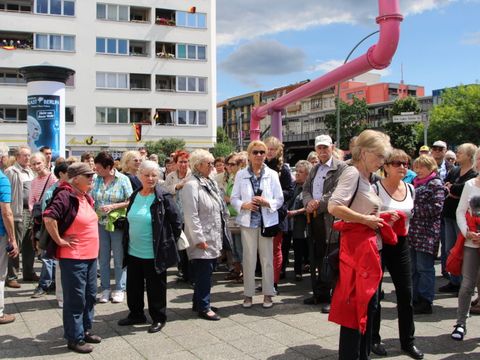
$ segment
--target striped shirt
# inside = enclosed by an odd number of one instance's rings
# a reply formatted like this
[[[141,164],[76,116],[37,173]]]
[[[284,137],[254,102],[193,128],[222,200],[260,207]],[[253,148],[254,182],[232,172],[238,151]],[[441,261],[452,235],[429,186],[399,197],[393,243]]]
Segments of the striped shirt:
[[[44,197],[46,192],[53,184],[57,182],[55,175],[50,173],[44,176],[38,176],[31,181],[31,185],[29,194],[28,203],[29,211],[31,212],[34,204],[42,200],[40,196]],[[45,192],[42,196],[42,192],[45,188]]]

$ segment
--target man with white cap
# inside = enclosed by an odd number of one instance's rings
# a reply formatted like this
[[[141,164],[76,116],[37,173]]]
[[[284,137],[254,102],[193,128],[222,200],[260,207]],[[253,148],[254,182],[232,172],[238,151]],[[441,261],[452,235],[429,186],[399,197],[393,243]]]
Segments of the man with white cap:
[[[445,160],[445,155],[447,151],[447,145],[445,141],[438,140],[433,143],[431,150],[431,155],[435,160],[438,166],[438,174],[440,178],[444,181],[448,173],[453,166],[454,165],[446,161]]]
[[[307,216],[310,220],[310,228],[311,230],[309,240],[310,267],[313,296],[304,300],[304,304],[323,304],[322,312],[329,313],[330,306],[331,290],[334,284],[326,283],[320,279],[320,269],[322,260],[326,254],[326,246],[333,222],[333,217],[328,213],[327,209],[328,201],[336,186],[340,175],[347,166],[344,162],[336,159],[332,156],[333,150],[333,143],[331,137],[327,135],[320,135],[315,138],[315,150],[319,159],[319,163],[312,168],[303,188],[303,203],[307,212]],[[330,237],[329,252],[338,247],[338,234]]]

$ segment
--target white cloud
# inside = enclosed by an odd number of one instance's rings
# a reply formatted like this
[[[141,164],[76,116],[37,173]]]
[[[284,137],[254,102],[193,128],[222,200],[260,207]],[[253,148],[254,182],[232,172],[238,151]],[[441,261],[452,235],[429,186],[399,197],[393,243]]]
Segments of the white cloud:
[[[217,0],[217,44],[221,46],[235,44],[242,40],[248,40],[267,35],[293,30],[303,30],[307,28],[337,23],[364,23],[374,25],[374,20],[378,14],[377,1],[355,0],[261,0]],[[416,14],[447,5],[456,0],[401,0],[401,10],[403,15]]]
[[[480,32],[476,32],[472,33],[466,34],[462,40],[462,43],[468,45],[480,45]]]

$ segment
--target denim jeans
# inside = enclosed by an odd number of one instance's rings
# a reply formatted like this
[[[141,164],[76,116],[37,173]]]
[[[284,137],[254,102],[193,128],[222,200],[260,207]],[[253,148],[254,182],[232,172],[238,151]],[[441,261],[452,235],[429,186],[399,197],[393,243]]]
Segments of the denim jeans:
[[[435,258],[434,255],[423,252],[417,251],[411,247],[410,252],[411,256],[412,272],[413,294],[413,301],[416,302],[422,299],[427,300],[430,304],[433,303],[435,292],[435,275],[434,262]]]
[[[77,343],[84,338],[84,333],[92,329],[96,294],[96,288],[97,270],[96,259],[86,260],[64,259],[60,259],[59,262],[61,270],[61,279],[63,290],[64,303],[63,304],[63,316],[64,338],[71,342]]]
[[[42,251],[41,257],[40,258],[42,262],[42,267],[39,281],[38,286],[44,290],[48,290],[55,282],[55,260],[46,256],[46,251]]]
[[[450,251],[455,244],[459,230],[456,219],[448,218],[443,218],[444,224],[443,228],[445,240],[445,262],[448,257]],[[450,275],[450,282],[454,285],[460,286],[461,281],[463,277],[459,276]],[[443,262],[443,257],[442,260]]]
[[[216,263],[216,259],[191,259],[192,267],[194,272],[195,280],[195,284],[193,298],[193,308],[197,311],[201,312],[204,311],[208,311],[210,308],[210,298],[212,277],[212,273],[215,267]]]
[[[105,230],[105,226],[99,224],[99,237],[100,243],[99,258],[101,290],[110,290],[110,268],[111,254],[113,251],[115,285],[115,290],[120,290],[125,291],[126,285],[126,273],[124,269],[122,269],[123,255],[123,246],[122,242],[123,234],[122,230],[117,230],[110,232]]]
[[[243,249],[241,241],[241,235],[238,231],[238,233],[232,233],[233,247],[233,253],[232,251],[233,257],[233,261],[236,262],[241,263],[243,259]]]

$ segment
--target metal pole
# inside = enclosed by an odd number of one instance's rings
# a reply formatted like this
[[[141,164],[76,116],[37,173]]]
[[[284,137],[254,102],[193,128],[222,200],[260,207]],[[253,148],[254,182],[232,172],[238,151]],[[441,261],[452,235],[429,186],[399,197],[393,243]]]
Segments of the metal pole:
[[[336,104],[336,142],[337,148],[341,149],[340,148],[340,95],[340,83],[341,85],[340,81],[337,85]],[[344,62],[344,64],[346,64],[353,53],[358,47],[363,42],[370,37],[380,32],[379,31],[378,29],[377,31],[373,32],[366,36],[357,43],[352,49],[347,56]]]

